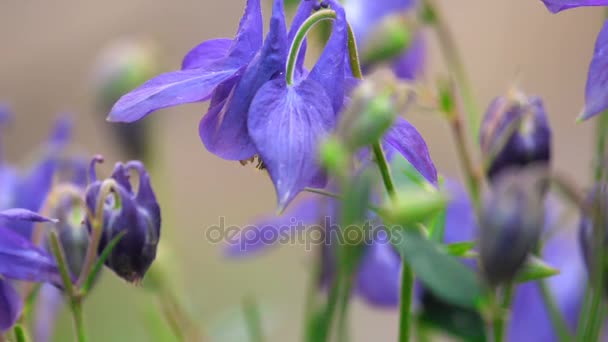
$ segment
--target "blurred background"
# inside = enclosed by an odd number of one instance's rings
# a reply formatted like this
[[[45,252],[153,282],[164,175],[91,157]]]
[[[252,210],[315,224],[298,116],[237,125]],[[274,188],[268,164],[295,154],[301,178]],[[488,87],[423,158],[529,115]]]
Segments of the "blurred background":
[[[27,154],[43,139],[57,113],[71,113],[74,119],[77,150],[90,154],[103,153],[108,161],[102,168],[108,174],[114,162],[123,158],[102,111],[96,109],[92,81],[95,62],[106,45],[123,37],[138,37],[154,41],[161,57],[160,66],[166,71],[178,68],[184,54],[198,43],[211,38],[233,36],[242,13],[244,0],[217,1],[189,0],[24,1],[2,0],[0,4],[0,101],[9,104],[16,112],[16,120],[4,138],[9,160],[15,162],[27,160]],[[220,341],[241,341],[243,328],[239,316],[244,297],[255,296],[261,305],[268,334],[273,341],[296,340],[301,336],[304,291],[308,280],[307,266],[309,262],[303,246],[281,247],[256,258],[235,261],[223,259],[221,247],[206,240],[205,231],[224,217],[227,225],[243,225],[275,209],[274,188],[263,172],[219,159],[205,150],[198,137],[198,122],[206,110],[206,104],[194,104],[159,112],[149,117],[153,128],[153,179],[165,216],[161,245],[174,272],[174,287],[187,308],[209,335]],[[554,167],[575,178],[580,185],[587,183],[591,158],[592,124],[575,124],[575,119],[582,107],[585,81],[594,41],[602,22],[602,12],[582,9],[551,16],[539,0],[472,0],[450,1],[438,1],[461,49],[480,107],[484,108],[493,97],[503,93],[516,81],[526,92],[543,97],[554,131]],[[154,341],[151,331],[158,309],[154,296],[107,273],[84,307],[92,341]],[[438,169],[446,175],[459,176],[457,160],[447,125],[435,114],[413,112],[408,114],[427,140]],[[372,309],[356,300],[352,314],[355,341],[395,340],[397,329],[397,311]],[[431,56],[426,77],[433,81],[444,68],[435,43],[431,33]],[[57,341],[71,341],[71,321],[64,311],[56,337]],[[263,1],[267,14],[270,1]]]

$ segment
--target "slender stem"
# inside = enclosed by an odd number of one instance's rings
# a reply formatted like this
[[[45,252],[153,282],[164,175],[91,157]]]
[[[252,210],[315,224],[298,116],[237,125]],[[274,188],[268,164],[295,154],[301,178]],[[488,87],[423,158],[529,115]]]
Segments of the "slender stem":
[[[259,310],[259,308],[256,302],[253,298],[246,298],[243,304],[246,321],[250,337],[250,341],[255,342],[261,342],[265,341],[263,332],[261,316]]]
[[[469,81],[466,70],[459,51],[458,47],[437,6],[433,0],[425,0],[423,8],[428,23],[432,25],[436,32],[441,50],[448,68],[453,74],[461,92],[464,104],[468,117],[469,128],[474,140],[477,141],[480,124],[480,114],[475,99],[472,87]]]
[[[81,298],[76,297],[71,300],[71,308],[77,336],[77,341],[82,342],[87,342],[86,334],[84,326],[83,313],[82,306],[82,302]]]
[[[336,12],[330,9],[326,9],[313,13],[300,27],[295,36],[289,51],[285,75],[287,84],[292,85],[294,81],[295,68],[300,50],[304,40],[311,29],[319,22],[327,20],[336,20]],[[362,70],[360,66],[359,56],[354,33],[351,26],[347,25],[349,60],[350,66],[354,77],[359,79],[363,78]]]
[[[400,323],[399,342],[408,342],[410,338],[411,332],[410,330],[412,317],[410,308],[412,303],[413,293],[414,275],[412,270],[406,262],[403,262],[402,271],[401,301],[400,306]]]
[[[478,218],[481,212],[481,190],[480,177],[475,166],[467,144],[462,125],[462,120],[459,109],[455,109],[450,115],[450,124],[454,138],[461,166],[463,169],[465,174],[467,187],[472,200],[475,211]]]
[[[391,175],[390,168],[387,161],[380,142],[375,142],[372,147],[375,158],[379,169],[387,192],[392,200],[396,200],[396,192],[393,180]]]
[[[322,274],[322,265],[323,259],[321,247],[315,246],[316,247],[313,251],[314,257],[313,264],[306,293],[305,302],[305,310],[304,315],[305,321],[304,327],[311,327],[315,320],[317,311],[318,298],[317,294]],[[308,329],[304,329],[304,341],[312,340]]]
[[[323,325],[320,332],[318,336],[320,341],[327,341],[329,337],[333,319],[337,306],[339,303],[339,295],[341,291],[341,285],[342,287],[340,276],[342,272],[338,272],[335,279],[333,279],[329,294],[328,295],[326,306],[325,308]]]
[[[504,287],[503,301],[495,314],[493,325],[493,329],[494,341],[499,342],[504,341],[506,333],[507,321],[507,314],[510,307],[513,296],[514,288],[514,284],[509,284]]]
[[[604,172],[606,160],[606,144],[608,136],[608,110],[599,115],[599,121],[596,125],[596,135],[595,174],[595,182],[597,183],[601,182],[604,178]]]
[[[352,280],[350,274],[347,273],[342,276],[339,301],[340,307],[338,319],[338,342],[346,342],[350,340],[348,337],[348,308],[350,301],[349,299],[352,286]]]
[[[549,314],[550,319],[560,342],[567,342],[572,341],[572,337],[570,331],[568,330],[567,323],[565,319],[562,315],[558,307],[554,297],[551,292],[545,280],[539,280],[538,285],[544,302]]]
[[[51,248],[59,269],[65,291],[70,301],[70,307],[72,314],[78,342],[86,342],[86,336],[82,314],[82,299],[77,292],[77,288],[73,285],[64,251],[61,245],[58,237],[56,231],[51,231],[49,235]]]
[[[118,204],[120,197],[115,191],[116,187],[116,182],[112,179],[108,179],[103,181],[101,186],[99,192],[94,213],[90,213],[87,208],[87,216],[92,228],[91,235],[87,250],[83,267],[77,282],[77,286],[80,287],[85,283],[94,265],[97,258],[98,249],[102,233],[103,233],[104,209],[106,198],[113,193]]]

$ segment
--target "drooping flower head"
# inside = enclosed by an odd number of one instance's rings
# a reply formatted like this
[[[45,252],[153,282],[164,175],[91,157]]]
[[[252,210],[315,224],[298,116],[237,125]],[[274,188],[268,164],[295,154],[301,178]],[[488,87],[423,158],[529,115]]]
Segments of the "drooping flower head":
[[[130,282],[136,282],[142,279],[156,256],[156,251],[160,236],[161,217],[160,208],[150,182],[149,176],[142,163],[138,161],[132,161],[125,163],[117,163],[111,177],[114,182],[113,192],[115,196],[100,199],[102,195],[103,182],[97,179],[94,168],[96,163],[101,161],[100,157],[96,157],[91,161],[90,178],[92,182],[88,187],[85,195],[86,199],[86,205],[93,215],[97,215],[96,210],[98,201],[103,201],[103,230],[99,247],[99,254],[118,234],[125,234],[112,251],[106,261],[106,265],[122,278]],[[134,191],[130,178],[129,171],[137,171],[138,179],[138,189]],[[86,224],[90,227],[91,223],[88,219]]]

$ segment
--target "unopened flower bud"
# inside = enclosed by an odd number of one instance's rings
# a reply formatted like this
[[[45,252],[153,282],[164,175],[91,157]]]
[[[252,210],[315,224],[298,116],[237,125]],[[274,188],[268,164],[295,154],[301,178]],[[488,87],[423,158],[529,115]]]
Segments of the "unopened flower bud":
[[[408,49],[412,42],[412,22],[406,15],[400,14],[393,14],[387,16],[376,26],[372,30],[365,40],[362,46],[364,47],[361,54],[361,61],[364,66],[368,66],[390,61],[399,56]]]
[[[158,70],[158,57],[154,44],[149,41],[141,39],[125,38],[112,42],[102,51],[94,69],[94,89],[100,111],[105,117],[112,106],[120,97],[143,83],[155,75]],[[146,153],[149,124],[146,120],[137,123],[114,125],[111,128],[127,156],[133,158],[144,158]]]
[[[602,251],[604,260],[601,264],[604,268],[603,272],[606,274],[608,263],[606,263],[608,252],[608,184],[602,184],[595,187],[590,193],[585,204],[586,210],[581,216],[579,235],[580,242],[583,255],[588,272],[592,278],[595,277],[597,271],[602,271],[596,267],[600,257],[600,251]],[[603,286],[606,293],[608,293],[608,282],[605,281]]]
[[[546,189],[545,181],[535,172],[519,172],[515,174],[509,173],[500,176],[490,197],[483,209],[481,217],[479,237],[480,257],[484,276],[490,285],[496,285],[511,280],[524,264],[529,254],[533,252],[539,242],[544,220],[544,196]]]
[[[396,118],[404,109],[408,103],[410,91],[397,82],[392,73],[377,73],[359,84],[352,94],[352,100],[343,114],[339,125],[338,134],[344,141],[347,147],[354,151],[379,141],[387,130],[392,126]]]
[[[528,97],[515,92],[511,95],[506,97],[498,97],[491,103],[483,119],[480,134],[480,140],[482,155],[487,162],[486,167],[488,179],[493,180],[500,172],[513,167],[525,167],[532,164],[548,166],[551,155],[551,132],[546,113],[540,98],[536,97]]]
[[[59,240],[65,253],[67,263],[70,271],[73,276],[78,277],[82,270],[85,261],[87,248],[89,243],[89,234],[84,221],[84,213],[81,207],[69,199],[65,201],[61,201],[59,205],[51,211],[51,215],[59,220],[54,227],[58,235]],[[50,246],[46,249],[50,250]]]
[[[114,193],[120,198],[120,206],[112,195],[104,199],[103,232],[99,248],[99,254],[118,234],[125,233],[114,248],[106,261],[106,265],[122,278],[130,282],[137,282],[142,279],[155,258],[160,235],[161,216],[160,209],[150,182],[149,176],[142,163],[138,161],[130,161],[125,164],[117,163],[111,178],[115,181]],[[86,200],[89,210],[96,216],[95,210],[102,186],[103,182],[95,180],[87,189]],[[137,190],[133,190],[129,175],[130,170],[137,171],[139,180]],[[95,173],[92,165],[91,179],[95,179]],[[90,228],[91,222],[87,222]]]

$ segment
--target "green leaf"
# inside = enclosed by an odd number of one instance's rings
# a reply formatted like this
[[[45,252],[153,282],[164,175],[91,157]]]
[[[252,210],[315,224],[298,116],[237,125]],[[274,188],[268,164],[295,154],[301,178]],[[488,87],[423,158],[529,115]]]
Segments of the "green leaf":
[[[538,280],[550,277],[559,274],[560,272],[559,270],[552,267],[546,263],[542,259],[535,257],[529,257],[522,269],[518,273],[515,278],[516,283],[521,283]]]
[[[467,241],[463,242],[459,242],[446,245],[445,246],[446,252],[451,255],[455,257],[466,257],[471,250],[475,247],[476,242],[474,241]]]
[[[441,192],[433,190],[432,191],[422,190],[411,190],[407,191],[398,191],[397,201],[389,201],[379,211],[380,215],[386,222],[403,226],[419,223],[423,223],[427,220],[432,218],[446,208],[447,197]]]
[[[17,324],[18,325],[15,325],[13,330],[15,335],[15,340],[18,342],[27,342],[28,340],[27,335],[25,331],[21,325]]]
[[[404,229],[392,229],[391,234],[391,240],[395,247],[402,257],[413,269],[417,277],[439,298],[447,302],[461,307],[474,308],[483,303],[483,292],[475,273],[456,258],[449,255],[443,251],[440,245],[425,238],[416,230]]]
[[[91,270],[91,271],[87,276],[86,280],[82,288],[82,293],[85,294],[90,290],[103,266],[110,254],[113,249],[118,243],[126,233],[126,231],[122,231],[114,237],[108,244],[104,249]]]

